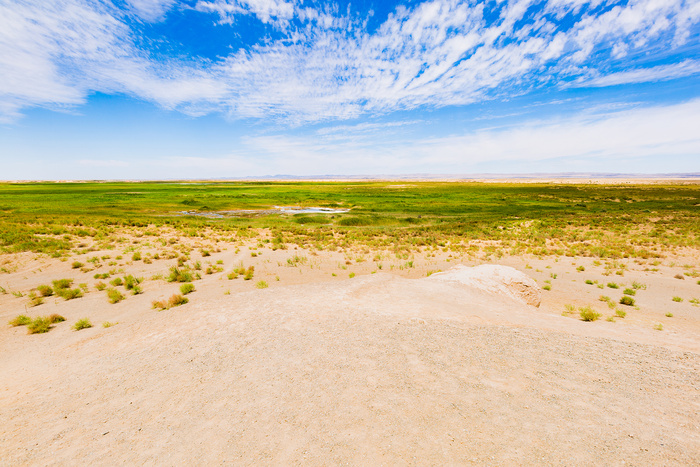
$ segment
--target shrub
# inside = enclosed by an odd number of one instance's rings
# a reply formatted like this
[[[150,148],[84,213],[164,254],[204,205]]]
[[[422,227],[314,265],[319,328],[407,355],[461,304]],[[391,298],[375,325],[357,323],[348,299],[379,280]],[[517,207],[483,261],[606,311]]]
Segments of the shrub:
[[[672,301],[676,302],[680,302],[679,303],[683,301],[683,299],[682,298],[678,296],[674,296],[672,299]]]
[[[211,255],[209,251],[207,250],[202,249],[201,252],[201,256],[204,257],[209,257]]]
[[[63,289],[57,294],[66,300],[69,300],[82,297],[83,293],[81,289],[77,288],[78,289]]]
[[[654,330],[661,331],[663,330],[663,325],[659,323],[660,324],[655,325],[653,328]]]
[[[599,319],[601,315],[594,310],[588,306],[584,307],[580,307],[579,309],[581,318],[583,321],[595,321]]]
[[[551,285],[545,285],[541,288],[544,290],[550,291],[551,289]]]
[[[618,309],[615,310],[616,316],[621,317],[619,318],[623,318],[626,316],[626,312],[623,310],[618,308]]]
[[[72,267],[73,269],[77,269],[83,267],[84,265],[84,264],[78,261],[76,261],[72,263]]]
[[[137,286],[143,281],[143,278],[136,278],[132,275],[128,275],[123,278],[125,289],[130,290]]]
[[[132,256],[132,261],[140,261],[142,259],[141,254],[140,252],[134,252]]]
[[[48,318],[48,319],[51,324],[61,322],[66,321],[65,317],[62,316],[58,314],[51,314]]]
[[[34,307],[40,305],[44,303],[44,298],[40,295],[38,296],[32,291],[29,296],[30,298],[30,306]]]
[[[194,279],[192,273],[183,269],[174,266],[170,268],[170,273],[167,279],[168,282],[192,282]]]
[[[350,272],[352,273],[349,273],[349,278],[353,278],[355,277],[355,273],[354,272]]]
[[[125,299],[125,296],[117,290],[113,288],[111,288],[107,290],[107,294],[109,302],[113,304],[117,303]]]
[[[673,313],[669,312],[668,311],[665,315],[665,316],[671,318],[669,317],[673,317]]]
[[[95,288],[99,291],[101,291],[105,289],[106,288],[106,284],[105,283],[100,281],[101,282],[99,282],[95,284]]]
[[[585,283],[585,284],[590,285],[594,285],[594,282],[593,281],[589,279],[590,280],[586,280]]]
[[[626,296],[621,297],[619,301],[620,304],[628,306],[634,306],[635,302],[635,300],[629,296],[625,295]]]
[[[37,287],[37,290],[42,297],[47,297],[53,295],[53,290],[50,286],[46,285],[41,285]]]
[[[134,285],[131,289],[131,293],[134,295],[141,294],[143,291],[140,285]]]
[[[28,324],[27,323],[28,333],[31,334],[44,333],[48,332],[51,328],[51,324],[48,318],[44,317],[37,317]]]
[[[114,323],[106,321],[102,323],[103,328],[108,328],[118,323]]]
[[[170,308],[173,307],[182,305],[188,303],[188,298],[184,297],[184,296],[176,294],[175,294],[170,297],[168,301],[168,305]]]
[[[118,277],[109,282],[111,285],[115,287],[124,285],[123,284],[123,279]]]
[[[13,319],[9,322],[10,325],[14,327],[27,325],[31,323],[32,319],[25,315],[19,315]]]
[[[623,294],[631,296],[635,296],[636,295],[636,291],[635,290],[630,288],[626,288],[625,290],[624,288]]]
[[[632,284],[632,288],[636,290],[646,290],[647,285],[634,281]]]
[[[575,269],[579,272],[581,272],[585,271],[585,270],[584,266],[579,266]]]
[[[194,284],[190,283],[185,283],[180,286],[180,290],[181,294],[186,295],[196,290]]]
[[[152,303],[152,308],[156,309],[166,309],[167,307],[167,302],[163,300],[157,301],[154,300]]]
[[[256,288],[261,289],[263,289],[268,287],[268,283],[265,281],[262,280],[256,283]]]
[[[84,318],[79,320],[71,327],[76,331],[78,331],[83,329],[90,328],[93,326],[88,318]]]
[[[52,282],[54,290],[58,293],[61,290],[70,288],[73,282],[73,279],[59,279],[61,280],[56,280]]]
[[[607,287],[614,289],[618,289],[619,287],[618,283],[610,282],[607,285]]]

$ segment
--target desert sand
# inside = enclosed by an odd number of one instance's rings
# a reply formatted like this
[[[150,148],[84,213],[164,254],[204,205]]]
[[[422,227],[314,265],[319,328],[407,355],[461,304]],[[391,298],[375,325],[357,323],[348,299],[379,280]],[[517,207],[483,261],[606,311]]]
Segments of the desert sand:
[[[0,297],[0,465],[408,465],[699,465],[700,461],[700,310],[691,300],[700,296],[697,280],[698,252],[690,251],[659,261],[618,260],[613,268],[592,258],[515,257],[485,258],[447,253],[413,256],[411,262],[387,255],[380,261],[348,251],[275,250],[218,243],[209,257],[191,256],[206,265],[221,262],[222,271],[202,275],[187,304],[159,312],[150,303],[176,293],[181,285],[154,278],[176,263],[172,259],[146,263],[125,259],[115,266],[124,272],[144,277],[143,292],[112,305],[94,286],[93,274],[109,267],[83,272],[58,259],[26,253],[0,256],[5,269],[0,284],[7,292]],[[538,307],[513,294],[463,281],[442,279],[436,271],[449,272],[482,264],[508,266],[532,280],[542,301]],[[28,307],[27,291],[62,277],[90,286],[84,297],[68,301],[53,296],[37,307]],[[5,324],[20,313],[32,317],[58,313],[67,319],[44,334],[27,334],[26,327]],[[605,294],[615,304],[633,281],[644,285],[635,296],[637,307],[624,307],[627,316],[620,318],[598,297]],[[238,263],[256,266],[253,280],[229,280],[226,274]],[[566,306],[590,306],[602,315],[599,321],[583,322],[576,311],[566,314]],[[79,318],[90,318],[94,327],[77,331],[70,328]],[[81,259],[117,252],[88,252]],[[612,280],[622,286],[617,290],[604,285]],[[269,287],[255,288],[262,279]]]

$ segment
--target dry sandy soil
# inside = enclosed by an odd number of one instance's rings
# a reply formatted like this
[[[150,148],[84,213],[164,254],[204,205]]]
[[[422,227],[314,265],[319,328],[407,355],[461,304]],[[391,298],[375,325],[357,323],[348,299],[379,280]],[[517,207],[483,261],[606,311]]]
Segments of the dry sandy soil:
[[[67,319],[45,334],[28,335],[25,327],[0,326],[0,465],[82,465],[91,464],[202,465],[223,464],[246,465],[425,465],[448,464],[501,465],[699,465],[700,459],[700,309],[690,300],[700,296],[698,251],[659,262],[624,260],[615,264],[595,263],[593,258],[475,258],[448,253],[412,255],[411,262],[387,255],[375,262],[370,254],[239,248],[219,243],[210,257],[191,256],[205,265],[222,261],[223,272],[202,275],[187,304],[162,311],[153,310],[151,302],[178,292],[179,284],[151,278],[166,273],[175,260],[158,260],[150,264],[122,259],[113,267],[145,278],[141,295],[128,295],[121,303],[109,304],[105,292],[95,291],[93,274],[111,269],[107,266],[84,272],[71,268],[71,262],[25,254],[0,256],[0,284],[8,293],[0,295],[0,323],[7,323],[20,313],[33,317],[59,313]],[[543,290],[539,309],[503,295],[427,276],[428,271],[447,271],[457,263],[472,266],[486,262],[514,267],[553,290]],[[28,307],[28,291],[62,277],[89,285],[84,297],[68,301],[53,296],[40,306]],[[627,317],[605,321],[615,313],[598,296],[607,295],[615,304],[634,281],[645,286],[636,290],[637,307],[623,307]],[[582,322],[577,313],[563,313],[566,305],[591,306],[603,315],[597,322]],[[226,274],[241,261],[256,268],[253,280],[228,280]],[[87,316],[93,327],[74,332],[70,326]],[[118,254],[114,252],[87,252],[80,260],[94,256]],[[608,281],[624,285],[618,289],[608,288]],[[289,265],[295,255],[305,260]],[[261,279],[270,287],[255,288]],[[105,320],[116,324],[104,329]]]

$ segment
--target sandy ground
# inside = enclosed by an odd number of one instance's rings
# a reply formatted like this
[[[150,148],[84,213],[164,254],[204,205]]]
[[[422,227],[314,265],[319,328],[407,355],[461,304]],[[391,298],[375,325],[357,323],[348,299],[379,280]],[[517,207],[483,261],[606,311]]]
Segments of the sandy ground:
[[[690,301],[700,296],[698,251],[660,260],[599,262],[592,258],[470,257],[443,251],[398,258],[387,253],[374,262],[375,252],[252,249],[219,243],[210,257],[191,256],[206,266],[221,261],[224,272],[202,273],[188,304],[160,312],[150,303],[179,291],[179,284],[150,279],[155,274],[166,274],[174,260],[156,260],[151,264],[125,259],[83,273],[66,262],[30,254],[0,256],[5,272],[0,275],[0,322],[5,323],[19,314],[37,316],[58,313],[68,318],[46,334],[28,335],[25,327],[0,326],[0,465],[146,464],[151,465],[329,465],[424,465],[447,464],[504,465],[700,465],[700,308]],[[542,292],[542,305],[537,309],[506,297],[428,278],[427,272],[487,262],[515,267],[553,290]],[[143,294],[131,296],[113,305],[94,286],[93,274],[115,268],[144,278]],[[60,277],[89,285],[84,297],[68,301],[53,297],[38,307],[28,307],[27,292]],[[637,307],[623,307],[627,317],[604,320],[616,313],[598,298],[606,294],[615,304],[634,281],[644,285],[635,294]],[[592,307],[603,315],[597,322],[582,322],[577,313],[561,315],[567,305]],[[256,267],[254,280],[227,280],[226,274],[241,262]],[[71,325],[85,316],[96,326],[73,332]],[[114,252],[86,252],[79,260],[101,255],[118,255]],[[292,267],[287,260],[305,258]],[[270,286],[257,290],[260,279]],[[119,324],[103,329],[105,321]]]

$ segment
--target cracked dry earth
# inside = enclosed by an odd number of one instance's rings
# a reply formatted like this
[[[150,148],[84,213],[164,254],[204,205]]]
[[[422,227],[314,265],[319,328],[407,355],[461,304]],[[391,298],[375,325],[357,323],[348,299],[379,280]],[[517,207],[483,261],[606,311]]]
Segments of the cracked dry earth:
[[[382,273],[344,281],[290,285],[226,295],[205,294],[185,306],[162,312],[134,310],[138,317],[113,327],[76,332],[58,328],[43,336],[15,335],[4,329],[0,357],[0,465],[337,465],[458,465],[700,465],[700,357],[695,347],[661,341],[661,333],[583,322],[545,313],[517,301],[453,283],[403,278]]]

